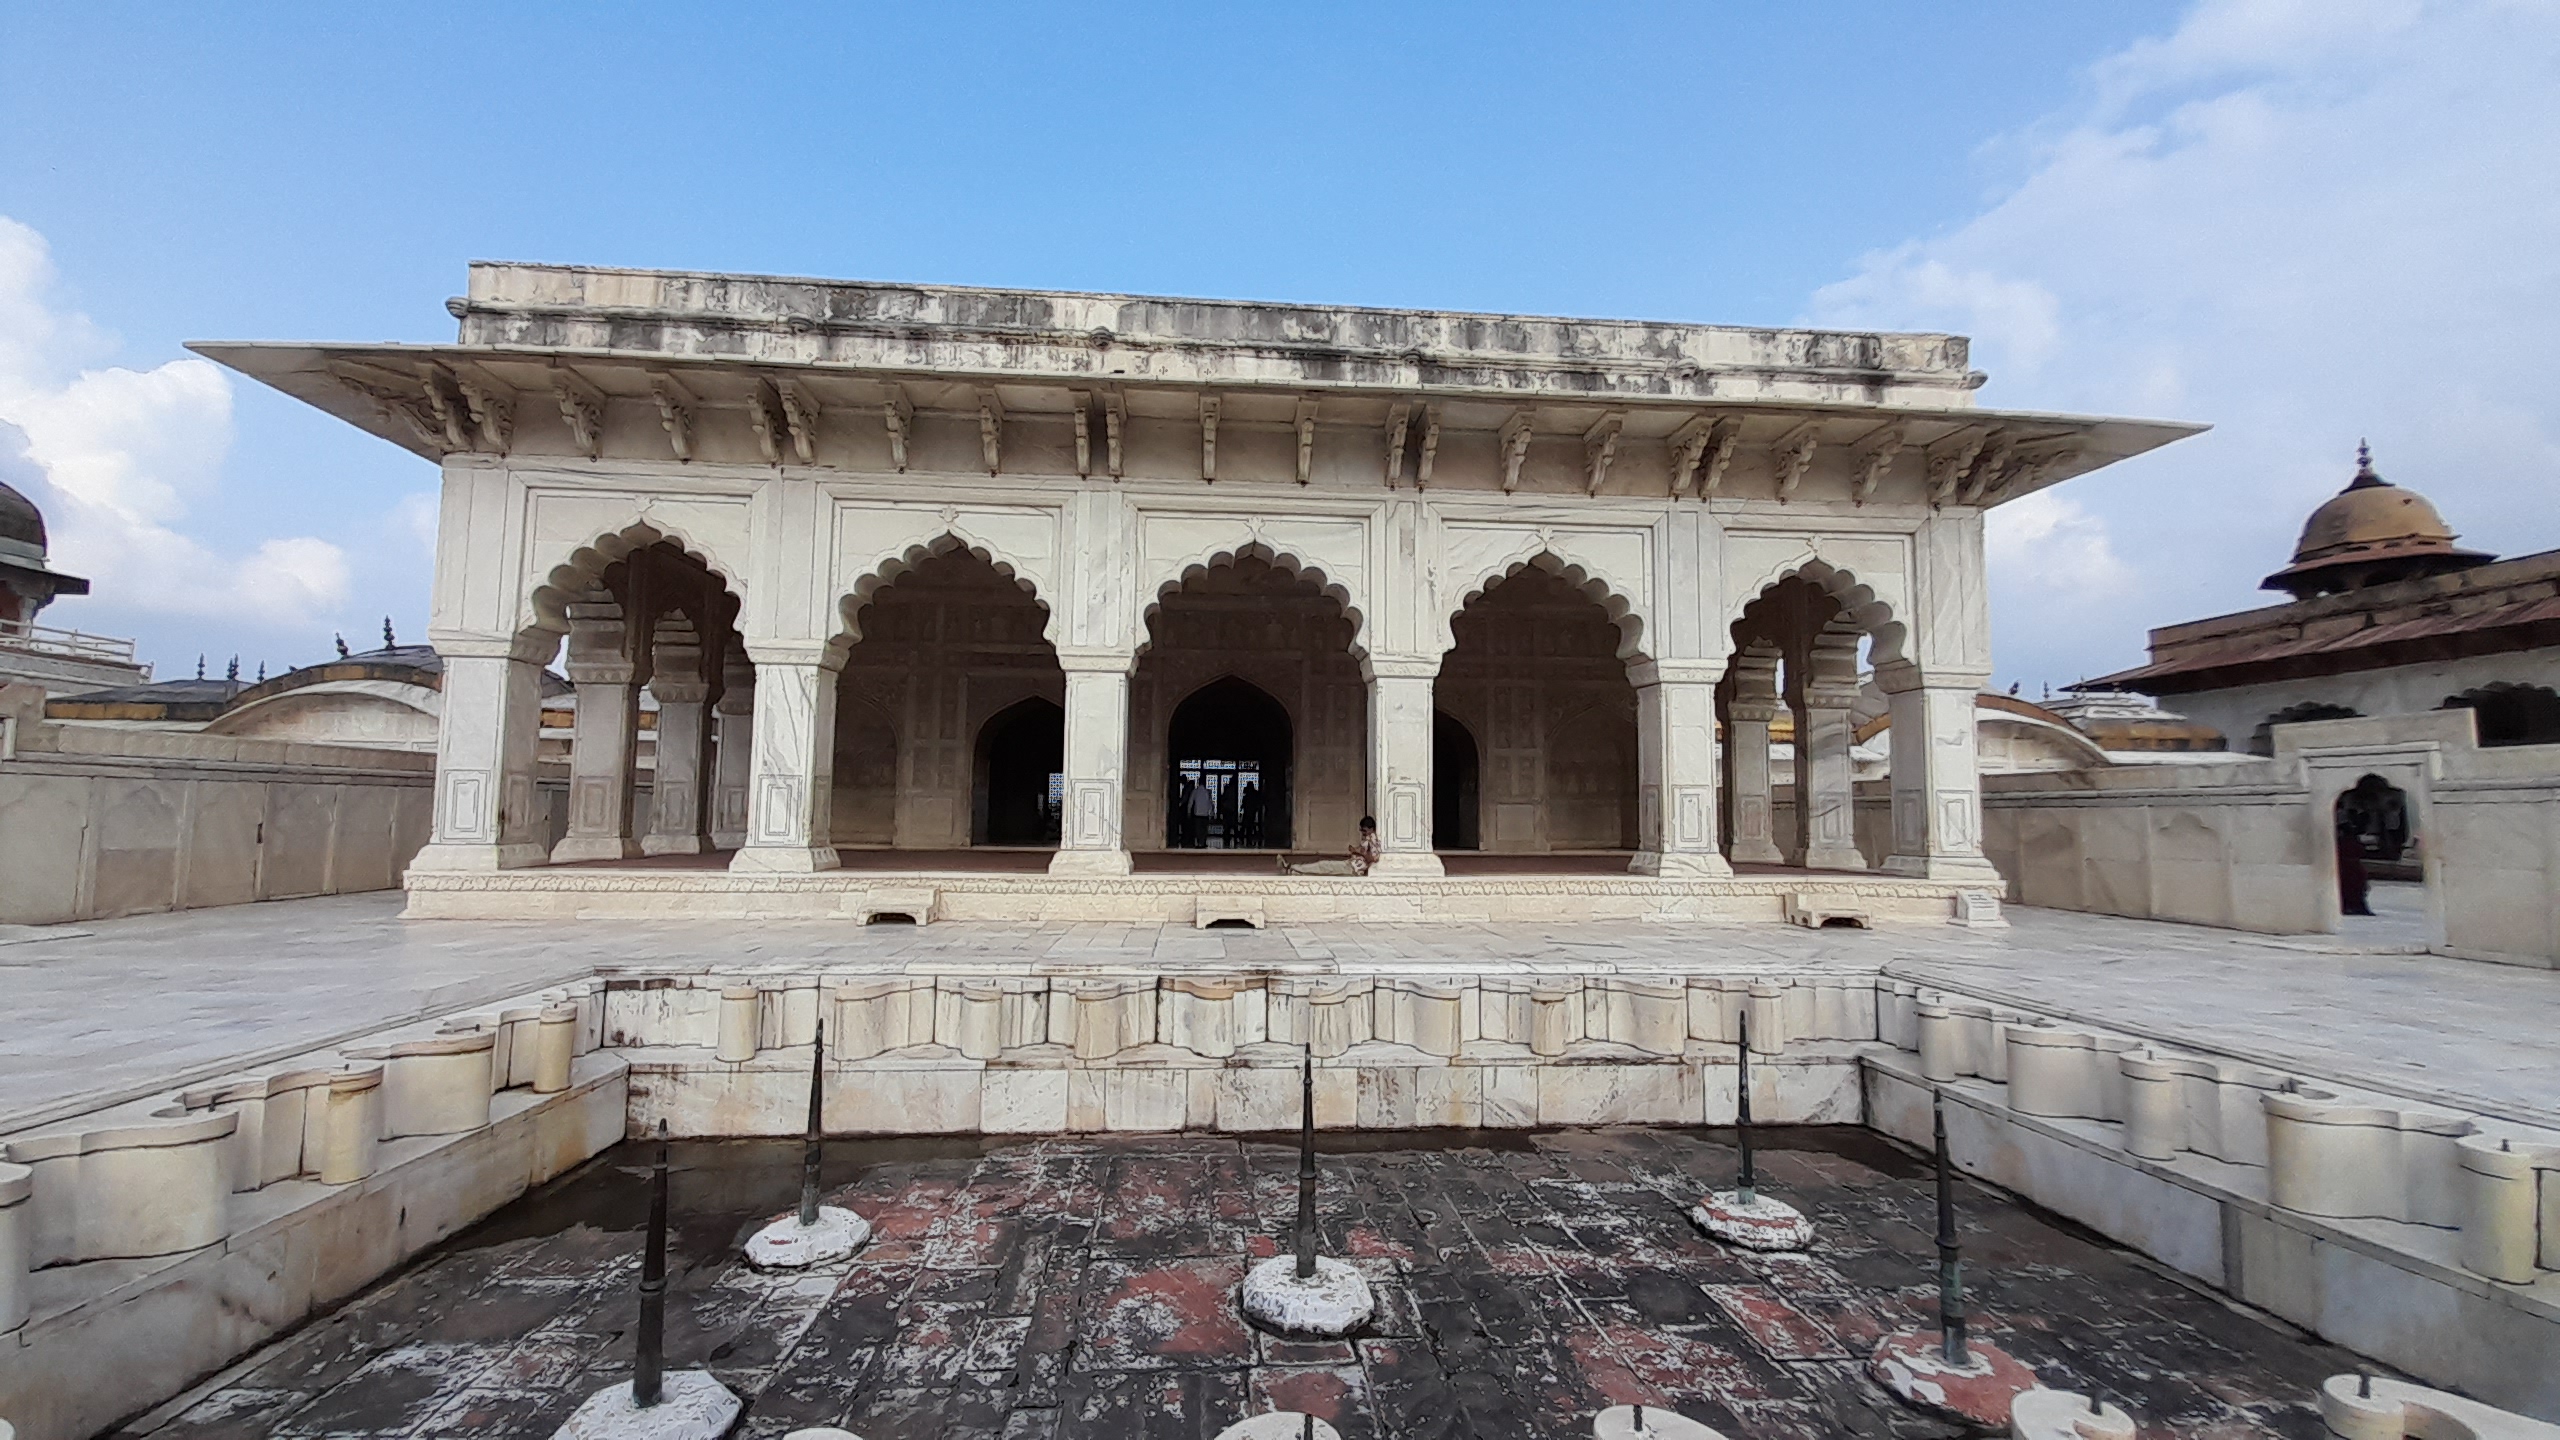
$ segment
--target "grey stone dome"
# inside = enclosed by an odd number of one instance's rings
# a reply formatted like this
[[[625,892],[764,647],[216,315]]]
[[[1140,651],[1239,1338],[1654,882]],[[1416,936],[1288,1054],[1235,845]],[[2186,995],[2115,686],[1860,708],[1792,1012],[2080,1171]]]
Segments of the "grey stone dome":
[[[4,482],[0,482],[0,547],[10,547],[10,541],[32,550],[35,557],[41,557],[47,549],[47,536],[42,514],[31,500]]]

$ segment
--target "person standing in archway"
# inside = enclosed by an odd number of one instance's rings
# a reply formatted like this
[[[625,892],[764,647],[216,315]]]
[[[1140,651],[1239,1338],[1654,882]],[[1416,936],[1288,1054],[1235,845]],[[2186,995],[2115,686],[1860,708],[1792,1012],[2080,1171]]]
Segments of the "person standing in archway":
[[[2365,864],[2363,840],[2352,817],[2345,812],[2338,816],[2335,832],[2336,858],[2341,914],[2348,916],[2369,916],[2374,914],[2369,905],[2369,879]]]
[[[1192,785],[1187,806],[1187,843],[1190,848],[1207,848],[1208,832],[1211,820],[1218,814],[1219,802],[1217,787],[1211,778],[1205,775]]]

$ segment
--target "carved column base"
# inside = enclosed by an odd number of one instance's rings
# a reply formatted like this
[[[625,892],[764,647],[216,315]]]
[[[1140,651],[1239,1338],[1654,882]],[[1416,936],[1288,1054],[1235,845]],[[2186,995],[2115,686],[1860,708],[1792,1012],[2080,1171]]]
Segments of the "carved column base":
[[[1853,846],[1809,846],[1802,863],[1805,869],[1864,873],[1871,868],[1863,854]]]
[[[1704,879],[1729,878],[1733,873],[1731,866],[1722,855],[1714,852],[1684,850],[1666,852],[1638,851],[1630,862],[1630,872],[1670,879]]]
[[[732,872],[798,874],[835,870],[840,867],[840,857],[834,847],[749,846],[737,850],[728,867]]]
[[[1886,858],[1878,868],[1883,873],[1900,877],[1933,880],[1979,882],[1999,893],[2006,893],[2006,880],[1991,862],[1981,857],[1892,855]]]
[[[666,834],[651,834],[642,839],[642,853],[649,855],[698,854],[711,853],[714,847],[709,837],[699,834],[670,835]]]
[[[1132,873],[1133,863],[1129,852],[1122,850],[1061,849],[1053,855],[1047,873],[1057,876],[1088,876],[1109,877],[1124,876]]]
[[[1433,852],[1391,851],[1383,853],[1367,872],[1370,877],[1399,878],[1440,878],[1446,875],[1445,867],[1439,856]]]
[[[502,870],[542,866],[550,861],[549,851],[539,843],[510,843],[501,845],[465,844],[431,844],[422,848],[410,861],[406,869],[413,873],[487,873]]]
[[[1786,863],[1784,855],[1771,839],[1764,837],[1739,837],[1734,841],[1731,859],[1734,863],[1781,865]]]
[[[552,848],[549,858],[552,863],[565,863],[624,860],[638,857],[645,852],[639,843],[629,837],[572,835],[565,838]]]

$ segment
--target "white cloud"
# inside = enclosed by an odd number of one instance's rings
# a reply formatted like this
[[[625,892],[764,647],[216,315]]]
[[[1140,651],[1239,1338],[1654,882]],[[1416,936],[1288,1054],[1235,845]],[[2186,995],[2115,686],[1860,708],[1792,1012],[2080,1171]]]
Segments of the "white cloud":
[[[2560,397],[2549,384],[2548,338],[2560,316],[2560,78],[2560,6],[2521,0],[2203,0],[2169,34],[2137,43],[2091,67],[2083,102],[1988,151],[2024,159],[2018,183],[1962,226],[1867,258],[1858,273],[1818,293],[1810,309],[1818,323],[1958,330],[1975,335],[1985,405],[2158,414],[2213,422],[2214,432],[1992,515],[1994,621],[2004,675],[2057,681],[2138,662],[2143,628],[2273,601],[2254,584],[2284,563],[2307,511],[2348,479],[2356,440],[2370,434],[2382,472],[2429,495],[2473,545],[2509,554],[2560,544]]]
[[[90,368],[114,346],[86,317],[52,304],[53,271],[44,238],[25,225],[0,216],[0,423],[21,435],[23,452],[50,492],[33,496],[46,511],[55,565],[93,580],[97,594],[119,608],[205,617],[279,628],[307,625],[346,599],[350,583],[346,556],[334,543],[306,536],[266,539],[247,557],[222,554],[181,530],[192,505],[212,497],[231,438],[231,388],[221,370],[201,359],[183,357],[142,372],[120,367]]]

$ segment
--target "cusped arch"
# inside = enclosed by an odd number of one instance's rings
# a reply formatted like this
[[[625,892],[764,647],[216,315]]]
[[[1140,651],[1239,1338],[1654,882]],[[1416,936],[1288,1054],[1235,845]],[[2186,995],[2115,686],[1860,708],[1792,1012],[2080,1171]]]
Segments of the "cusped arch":
[[[1366,659],[1366,617],[1349,587],[1331,576],[1320,566],[1264,539],[1252,539],[1240,545],[1212,547],[1173,567],[1170,575],[1158,581],[1138,618],[1137,654],[1145,654],[1153,647],[1152,622],[1168,598],[1215,569],[1250,559],[1260,560],[1289,577],[1311,583],[1319,593],[1335,602],[1353,628],[1349,651],[1355,659]]]
[[[1497,585],[1532,568],[1543,570],[1598,604],[1621,635],[1615,657],[1631,664],[1651,659],[1644,649],[1645,617],[1638,604],[1607,581],[1557,553],[1552,547],[1542,543],[1488,567],[1461,591],[1454,605],[1443,607],[1439,625],[1442,652],[1455,648],[1453,624],[1457,616]]]
[[[988,546],[948,528],[933,538],[910,545],[901,552],[885,559],[857,580],[839,599],[839,628],[835,641],[840,646],[849,646],[861,639],[860,613],[881,590],[930,559],[961,552],[979,560],[1030,597],[1041,608],[1043,637],[1054,647],[1058,644],[1056,610],[1041,593],[1036,582],[1009,559]]]
[[[618,531],[603,534],[574,550],[533,586],[526,600],[530,616],[519,627],[519,634],[565,635],[569,628],[567,607],[594,588],[610,566],[658,543],[671,544],[721,582],[743,604],[746,592],[733,571],[721,561],[713,549],[678,527],[655,518],[636,521]]]
[[[1747,592],[1741,609],[1746,611],[1773,587],[1789,579],[1800,579],[1833,598],[1841,607],[1841,616],[1870,638],[1869,665],[1876,668],[1904,659],[1909,629],[1871,584],[1861,581],[1853,572],[1814,556],[1790,561],[1775,567]]]

